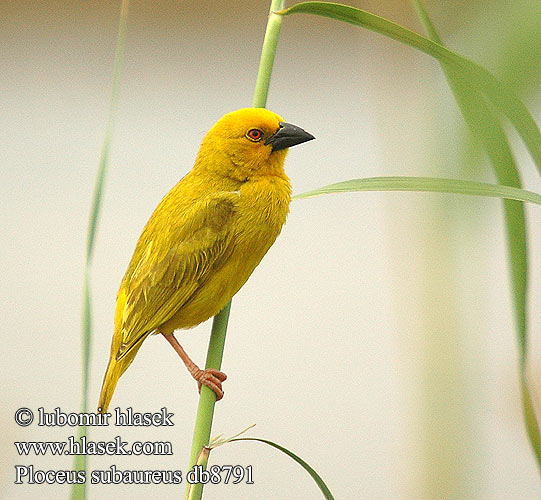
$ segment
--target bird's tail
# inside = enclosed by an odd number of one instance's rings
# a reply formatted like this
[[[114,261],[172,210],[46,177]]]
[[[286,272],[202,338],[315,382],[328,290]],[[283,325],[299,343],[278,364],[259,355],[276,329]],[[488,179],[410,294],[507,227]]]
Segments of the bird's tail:
[[[117,384],[118,380],[125,369],[122,369],[121,362],[116,361],[115,356],[111,356],[107,368],[102,385],[98,406],[98,412],[102,413],[106,413]]]
[[[119,378],[127,369],[131,364],[135,357],[146,335],[141,337],[120,359],[117,359],[121,342],[121,337],[116,330],[112,342],[110,357],[106,372],[103,381],[98,406],[98,412],[105,413],[108,408]]]
[[[138,342],[129,352],[120,359],[116,360],[117,349],[112,350],[107,368],[102,385],[98,406],[98,412],[105,413],[108,408],[119,378],[126,370],[130,366],[142,343],[143,342]]]
[[[126,299],[126,296],[121,289],[118,294],[115,318],[115,330],[113,335],[108,366],[103,381],[98,406],[98,412],[102,413],[106,413],[118,381],[121,376],[131,364],[141,344],[141,342],[133,346],[133,348],[118,360],[117,357],[122,341],[122,315]]]

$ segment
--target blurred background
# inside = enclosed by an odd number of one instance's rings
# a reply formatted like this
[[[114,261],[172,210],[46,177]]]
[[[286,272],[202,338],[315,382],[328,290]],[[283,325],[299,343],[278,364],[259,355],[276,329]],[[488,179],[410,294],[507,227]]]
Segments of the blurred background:
[[[212,434],[231,435],[255,423],[250,435],[270,439],[298,453],[320,473],[337,499],[364,500],[540,499],[539,474],[524,430],[518,387],[518,352],[511,305],[501,202],[493,199],[421,193],[358,193],[295,201],[284,231],[244,288],[234,298],[223,366],[228,376],[224,399],[217,406]],[[13,441],[63,441],[76,432],[71,428],[17,427],[12,416],[18,407],[79,412],[81,388],[80,319],[82,273],[89,207],[107,117],[120,1],[1,1],[0,149],[2,217],[2,377],[0,497],[7,499],[68,499],[69,485],[14,485],[15,465],[33,465],[36,470],[71,470],[72,457],[17,456]],[[159,200],[191,167],[203,134],[223,113],[250,105],[269,5],[269,1],[131,1],[123,81],[93,269],[94,331],[91,392],[95,406],[108,357],[116,292],[140,231]],[[433,176],[495,181],[479,147],[471,142],[437,61],[408,47],[354,26],[310,16],[294,16],[284,20],[267,107],[314,134],[317,140],[291,150],[286,166],[296,193],[347,179],[386,175]],[[541,117],[541,11],[529,0],[454,0],[425,3],[441,35],[450,48],[480,63],[513,86],[537,120]],[[174,412],[175,428],[90,428],[89,440],[171,441],[173,457],[89,457],[89,470],[107,470],[113,463],[121,470],[186,470],[197,403],[197,387],[166,342],[150,337],[117,387],[112,407]],[[212,452],[211,463],[252,465],[254,484],[206,486],[205,499],[320,498],[320,493],[308,474],[282,453],[259,443],[234,443]],[[541,290],[541,209],[528,205],[530,272],[530,373],[537,410],[540,402]],[[89,499],[178,499],[185,493],[183,485],[89,485]],[[412,6],[405,1],[348,1],[422,33]],[[203,365],[211,326],[209,322],[177,336],[195,361]],[[541,193],[540,178],[520,142],[512,135],[526,188]]]

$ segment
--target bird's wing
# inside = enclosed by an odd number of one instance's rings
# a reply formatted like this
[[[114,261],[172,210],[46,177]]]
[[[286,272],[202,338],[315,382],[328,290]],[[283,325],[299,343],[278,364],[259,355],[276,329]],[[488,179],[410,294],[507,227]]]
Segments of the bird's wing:
[[[123,282],[126,298],[122,319],[122,341],[116,356],[117,360],[121,359],[149,333],[170,319],[210,276],[213,271],[220,267],[228,259],[234,237],[233,224],[238,193],[227,192],[214,194],[193,204],[188,213],[184,212],[180,217],[186,223],[176,226],[174,220],[168,221],[170,225],[164,225],[161,217],[152,216],[138,243],[134,256],[136,262],[132,262]],[[159,245],[154,242],[159,238]]]

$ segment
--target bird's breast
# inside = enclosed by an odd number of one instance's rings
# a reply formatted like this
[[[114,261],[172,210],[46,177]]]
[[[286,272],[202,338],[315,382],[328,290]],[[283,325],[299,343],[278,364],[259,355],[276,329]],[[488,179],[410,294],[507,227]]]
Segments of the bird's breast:
[[[288,214],[291,191],[288,179],[263,179],[254,181],[247,181],[240,187],[234,213],[235,213],[226,258],[185,305],[164,325],[161,331],[172,331],[173,329],[191,327],[218,313],[238,290],[242,287],[274,242],[280,232]]]
[[[291,197],[291,187],[288,179],[275,176],[266,176],[255,180],[251,180],[243,184],[239,191],[238,210],[239,224],[243,230],[249,231],[252,230],[256,232],[263,231],[268,231],[270,235],[275,231],[279,233],[282,226],[285,222],[289,209],[289,205]]]

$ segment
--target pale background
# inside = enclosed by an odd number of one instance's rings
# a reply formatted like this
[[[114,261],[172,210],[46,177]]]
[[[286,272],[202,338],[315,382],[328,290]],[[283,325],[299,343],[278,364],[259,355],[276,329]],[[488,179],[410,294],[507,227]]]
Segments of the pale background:
[[[233,303],[223,367],[228,376],[224,400],[217,405],[213,433],[231,435],[256,422],[251,435],[270,439],[298,453],[320,473],[338,500],[539,499],[541,494],[538,472],[523,427],[517,384],[517,350],[512,316],[500,201],[459,196],[405,193],[364,193],[332,196],[295,202],[281,236]],[[12,418],[17,407],[78,412],[80,399],[80,299],[88,210],[106,121],[120,2],[13,2],[1,1],[0,149],[2,217],[2,380],[0,496],[6,499],[68,499],[69,486],[14,485],[14,464],[32,464],[40,470],[72,468],[72,457],[18,457],[12,441],[64,440],[76,430],[64,428],[17,427]],[[190,168],[204,132],[225,112],[250,105],[269,2],[178,1],[152,2],[134,1],[131,6],[123,83],[93,269],[94,323],[91,404],[96,404],[109,349],[116,291],[141,229],[160,198]],[[466,133],[437,63],[427,56],[370,32],[321,18],[296,16],[285,20],[267,106],[315,135],[317,140],[292,149],[286,165],[296,193],[350,178],[386,175],[427,175],[494,180],[488,169],[470,175],[461,164]],[[149,338],[119,384],[111,405],[152,412],[166,406],[174,415],[175,428],[94,428],[90,439],[169,440],[174,446],[173,457],[90,457],[89,469],[186,469],[197,402],[196,385],[162,338]],[[541,118],[540,82],[523,70],[505,74],[500,65],[510,49],[519,51],[513,37],[540,19],[531,2],[473,2],[450,1],[443,6],[427,5],[448,44],[512,81],[537,120]],[[321,498],[316,485],[298,465],[274,449],[258,443],[235,443],[213,452],[212,463],[253,465],[254,485],[207,486],[206,499]],[[530,294],[531,374],[538,405],[540,384],[541,322],[537,311],[541,296],[541,210],[527,207],[530,234],[531,284]],[[89,499],[179,499],[185,486],[89,486]],[[408,2],[350,2],[420,31]],[[177,336],[194,359],[203,365],[211,322]],[[541,182],[521,145],[517,152],[528,189],[541,192]],[[539,47],[521,55],[527,69],[537,70]]]

